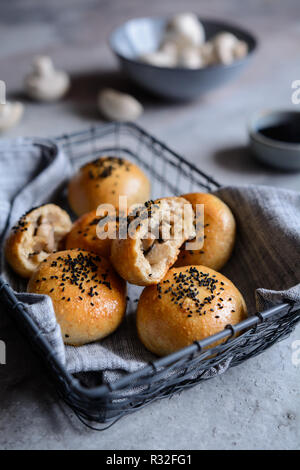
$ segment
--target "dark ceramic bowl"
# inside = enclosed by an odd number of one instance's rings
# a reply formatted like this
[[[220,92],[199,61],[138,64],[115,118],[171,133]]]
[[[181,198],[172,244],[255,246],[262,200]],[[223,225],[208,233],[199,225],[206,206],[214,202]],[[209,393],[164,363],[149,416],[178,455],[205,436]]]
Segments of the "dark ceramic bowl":
[[[252,117],[249,123],[249,132],[250,146],[255,157],[263,163],[277,168],[282,170],[291,171],[300,171],[300,111],[272,111],[263,111]]]
[[[128,21],[113,32],[110,37],[110,46],[118,58],[121,66],[128,76],[138,84],[149,91],[169,99],[188,100],[198,97],[238,76],[247,64],[257,46],[257,42],[253,35],[240,28],[228,23],[207,20],[200,18],[206,33],[206,39],[209,39],[218,33],[224,31],[232,33],[248,44],[248,55],[244,58],[236,61],[229,65],[214,65],[200,69],[175,68],[159,67],[144,63],[138,60],[139,55],[157,50],[164,33],[168,18],[139,18]]]

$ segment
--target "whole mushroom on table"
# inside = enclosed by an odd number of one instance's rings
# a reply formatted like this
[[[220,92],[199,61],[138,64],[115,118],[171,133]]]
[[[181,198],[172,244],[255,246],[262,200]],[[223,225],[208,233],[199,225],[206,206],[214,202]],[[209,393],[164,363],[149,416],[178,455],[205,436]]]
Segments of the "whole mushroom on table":
[[[67,73],[55,68],[50,57],[46,56],[39,56],[34,59],[32,66],[33,70],[25,77],[24,86],[29,97],[35,100],[47,102],[57,101],[65,95],[70,86],[70,79]]]
[[[22,117],[24,112],[24,108],[23,104],[17,101],[15,102],[6,101],[6,102],[0,105],[0,132],[4,132],[18,124]]]

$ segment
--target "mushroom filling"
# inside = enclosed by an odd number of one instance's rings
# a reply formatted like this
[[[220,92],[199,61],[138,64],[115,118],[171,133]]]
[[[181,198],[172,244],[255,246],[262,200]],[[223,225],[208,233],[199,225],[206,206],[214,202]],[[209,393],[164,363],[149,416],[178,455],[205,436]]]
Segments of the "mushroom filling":
[[[44,251],[48,253],[53,252],[56,247],[55,233],[54,226],[48,221],[46,217],[40,216],[37,221],[34,231],[33,238],[33,246],[32,246],[34,253]]]
[[[171,223],[169,224],[164,221],[158,226],[158,239],[152,233],[148,233],[146,239],[142,239],[142,247],[144,256],[150,264],[152,266],[160,262],[162,258],[166,255],[166,243],[170,243],[171,241],[177,245],[178,241],[171,238],[174,236],[174,225]]]
[[[65,223],[59,215],[52,212],[39,215],[36,220],[32,221],[30,224],[31,226],[24,247],[27,257],[34,263],[39,263],[49,254],[56,250],[60,241],[67,232],[68,228]]]
[[[142,223],[142,227],[140,241],[140,250],[139,263],[145,273],[153,279],[157,276],[160,276],[161,272],[166,266],[174,263],[179,249],[184,241],[195,236],[194,219],[194,213],[191,205],[179,198],[174,200],[170,199],[160,200],[159,208],[151,211],[151,216],[147,221]],[[184,205],[188,206],[187,210],[183,211]],[[147,222],[149,227],[145,225]]]

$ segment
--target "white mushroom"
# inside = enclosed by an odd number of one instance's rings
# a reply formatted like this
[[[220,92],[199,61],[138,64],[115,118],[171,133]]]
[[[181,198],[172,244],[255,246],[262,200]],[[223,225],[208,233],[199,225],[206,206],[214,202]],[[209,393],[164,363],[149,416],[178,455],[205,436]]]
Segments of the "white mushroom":
[[[168,55],[173,58],[173,60],[177,61],[177,45],[174,41],[166,39],[167,40],[163,40],[159,48],[159,51],[164,53]]]
[[[206,66],[212,65],[218,63],[218,61],[215,50],[214,45],[211,41],[207,41],[202,45],[200,47],[200,54],[202,58],[203,65]]]
[[[192,13],[182,13],[173,16],[170,20],[167,25],[166,31],[166,35],[169,39],[178,40],[185,40],[194,45],[198,45],[202,44],[205,40],[205,33],[204,28],[202,24],[196,15]]]
[[[155,51],[141,55],[139,59],[144,62],[159,67],[180,67],[196,69],[205,67],[216,64],[223,64],[227,65],[246,56],[248,52],[248,46],[246,42],[240,40],[233,34],[225,31],[218,34],[210,40],[205,41],[205,33],[203,25],[195,14],[191,13],[181,13],[172,17],[168,23],[158,49]]]
[[[167,53],[175,57],[177,56],[178,51],[186,47],[197,46],[187,38],[184,36],[172,33],[166,33],[163,37],[163,38],[160,45],[159,50]]]
[[[99,109],[106,119],[110,120],[121,121],[133,121],[137,119],[143,112],[143,108],[141,104],[132,96],[128,94],[122,93],[116,90],[107,88],[100,91],[98,97],[98,105]]]
[[[239,40],[237,44],[234,51],[235,59],[241,59],[247,55],[248,53],[248,47],[247,42]]]
[[[4,104],[0,104],[0,132],[5,131],[14,126],[19,122],[22,116],[24,111],[24,107],[22,103],[18,102],[7,102]]]
[[[70,80],[68,75],[64,72],[54,68],[51,58],[47,56],[39,56],[34,59],[33,66],[33,70],[25,79],[25,88],[28,95],[35,100],[44,101],[56,101],[63,97],[68,90],[70,85]]]
[[[192,46],[188,46],[178,50],[178,60],[177,62],[179,66],[192,69],[202,68],[204,64],[203,57],[202,59],[201,51],[199,47]]]
[[[156,61],[156,65],[161,66],[166,66],[175,67],[177,66],[187,68],[201,68],[205,63],[202,57],[202,52],[200,48],[202,46],[196,46],[192,44],[185,38],[181,36],[174,37],[173,41],[167,36],[162,42],[158,51],[160,55]],[[155,59],[157,59],[157,52],[155,55]]]
[[[247,55],[248,50],[248,46],[244,41],[240,41],[236,36],[228,32],[224,32],[217,34],[213,40],[214,52],[215,52],[218,63],[225,64],[227,65],[232,63],[234,60],[239,59]]]
[[[140,60],[145,63],[159,67],[175,67],[177,64],[177,54],[162,51],[157,51],[149,53],[144,54],[140,56]]]

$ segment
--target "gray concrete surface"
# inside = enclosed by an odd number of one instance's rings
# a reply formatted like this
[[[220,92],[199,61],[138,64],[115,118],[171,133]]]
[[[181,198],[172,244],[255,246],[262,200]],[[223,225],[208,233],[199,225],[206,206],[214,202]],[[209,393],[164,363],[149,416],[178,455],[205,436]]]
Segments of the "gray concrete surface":
[[[120,88],[134,92],[144,103],[146,111],[139,123],[223,183],[248,182],[300,189],[300,173],[285,174],[256,164],[247,151],[247,120],[252,113],[262,108],[291,108],[291,82],[299,77],[300,3],[296,0],[204,0],[200,2],[193,0],[172,0],[146,2],[135,0],[103,1],[55,0],[46,4],[33,0],[2,2],[0,21],[0,78],[6,81],[9,96],[17,96],[26,103],[25,119],[7,136],[29,135],[48,136],[83,128],[92,123],[102,123],[95,106],[96,91],[105,84],[116,85]],[[70,410],[57,400],[45,380],[42,370],[33,366],[31,376],[22,375],[22,370],[14,375],[23,358],[14,358],[14,364],[0,365],[0,448],[5,449],[300,449],[300,367],[292,364],[292,342],[300,338],[300,327],[291,336],[262,355],[228,371],[225,375],[202,384],[174,398],[156,403],[123,420],[104,433],[95,433],[84,428]],[[232,20],[255,32],[260,40],[260,48],[251,65],[238,80],[195,102],[186,104],[163,103],[137,90],[118,74],[116,62],[107,45],[107,36],[113,27],[130,17],[174,12],[183,10],[196,10],[205,16]],[[69,98],[57,104],[43,105],[29,102],[22,95],[22,77],[27,73],[33,56],[40,53],[50,54],[57,65],[66,69],[72,74],[73,88]],[[34,362],[33,357],[26,351],[27,362]]]

